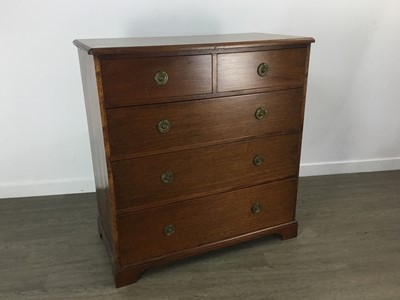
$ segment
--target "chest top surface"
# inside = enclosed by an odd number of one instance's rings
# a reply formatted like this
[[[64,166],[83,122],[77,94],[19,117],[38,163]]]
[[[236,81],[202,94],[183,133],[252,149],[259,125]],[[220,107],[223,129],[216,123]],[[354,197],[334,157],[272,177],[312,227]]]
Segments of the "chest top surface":
[[[93,39],[78,39],[74,41],[75,45],[89,54],[96,55],[101,55],[127,53],[141,51],[145,51],[192,50],[222,49],[229,48],[238,48],[264,46],[287,45],[297,45],[313,43],[314,39],[310,37],[293,36],[285,35],[262,33],[245,33],[241,34],[202,35],[196,36],[181,36],[159,37],[133,38],[115,38]]]

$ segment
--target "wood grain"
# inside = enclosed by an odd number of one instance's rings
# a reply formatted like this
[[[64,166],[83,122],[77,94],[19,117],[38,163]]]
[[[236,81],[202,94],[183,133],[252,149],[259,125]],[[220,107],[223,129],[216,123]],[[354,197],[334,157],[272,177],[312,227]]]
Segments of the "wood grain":
[[[112,162],[117,210],[126,209],[142,209],[146,207],[180,201],[241,187],[263,183],[267,181],[276,180],[296,175],[298,165],[298,134],[292,134],[268,138],[256,139],[243,142],[232,143],[164,154],[134,159]],[[161,174],[167,170],[173,173],[174,179],[172,183],[166,184],[160,181]],[[260,166],[255,166],[252,159],[258,154],[263,156],[265,162]]]
[[[297,186],[297,180],[289,180],[211,196],[207,197],[124,215],[117,218],[121,236],[120,246],[122,266],[142,262],[182,250],[198,247],[218,240],[222,240],[254,231],[293,221]],[[170,224],[174,225],[176,230],[172,236],[165,236],[163,232],[164,227]],[[257,202],[262,205],[262,211],[254,215],[251,210],[252,205]]]
[[[196,56],[183,56],[151,58],[121,59],[109,59],[101,61],[101,68],[105,102],[111,105],[120,105],[147,104],[170,101],[171,97],[201,94],[208,94],[212,93],[212,66],[211,55],[200,55]],[[154,79],[155,74],[160,71],[165,71],[168,75],[168,82],[164,85],[157,85]]]
[[[114,196],[114,190],[108,142],[108,137],[104,106],[102,95],[101,82],[98,81],[98,60],[79,49],[78,50],[85,102],[92,158],[99,215],[99,221],[104,230],[103,235],[107,249],[110,253],[110,257],[114,268],[119,264],[118,235],[116,228],[116,214]]]
[[[302,87],[304,82],[304,64],[307,48],[277,50],[223,54],[217,56],[218,61],[217,65],[218,69],[218,92],[222,92],[263,88],[278,86],[282,88],[291,88]],[[261,77],[257,72],[257,68],[261,63],[265,63],[269,65],[269,69],[268,73],[265,77]]]
[[[181,102],[175,103],[110,109],[106,110],[111,154],[111,160],[118,160],[181,150],[224,142],[262,136],[269,134],[288,133],[299,132],[301,125],[301,115],[303,92],[300,88],[292,90],[251,95],[221,98],[209,100]],[[171,125],[171,129],[165,133],[160,133],[157,129],[157,125],[160,121],[167,119]],[[255,116],[255,111],[262,106],[268,112],[263,120],[258,120]]]
[[[156,52],[177,51],[186,51],[195,49],[200,50],[208,50],[215,49],[222,50],[228,48],[258,47],[261,46],[271,46],[308,44],[314,42],[314,38],[263,33],[247,33],[243,34],[229,34],[211,35],[189,36],[150,37],[142,38],[85,39],[75,40],[73,44],[90,54],[99,55],[130,53]]]

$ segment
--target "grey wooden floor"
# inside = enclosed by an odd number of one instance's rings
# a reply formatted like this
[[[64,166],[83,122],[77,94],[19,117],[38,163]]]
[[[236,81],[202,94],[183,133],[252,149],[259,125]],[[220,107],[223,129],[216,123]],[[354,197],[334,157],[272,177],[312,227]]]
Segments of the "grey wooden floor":
[[[400,171],[301,178],[298,205],[299,236],[295,239],[284,241],[271,237],[233,247],[179,262],[163,268],[149,271],[135,284],[124,288],[114,289],[108,257],[97,232],[95,194],[86,194],[0,200],[0,299],[86,299],[244,299],[363,299],[400,299]]]

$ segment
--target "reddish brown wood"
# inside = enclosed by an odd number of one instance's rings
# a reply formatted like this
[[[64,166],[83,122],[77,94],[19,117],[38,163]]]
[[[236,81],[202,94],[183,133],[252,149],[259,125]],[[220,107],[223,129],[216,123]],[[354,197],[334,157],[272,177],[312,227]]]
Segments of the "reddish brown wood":
[[[117,210],[126,209],[142,209],[146,207],[180,201],[236,188],[259,184],[268,181],[276,180],[294,176],[297,170],[298,134],[291,134],[262,139],[257,139],[240,142],[157,155],[135,159],[113,162],[112,166],[113,170]],[[165,184],[159,179],[164,171],[171,171],[174,177],[173,182]],[[253,160],[256,155],[261,155],[264,159],[264,163],[258,167],[253,164]]]
[[[282,227],[277,235],[279,235],[283,241],[284,240],[285,240],[297,237],[298,231],[298,226],[297,222],[295,222],[295,226],[288,226]],[[295,192],[297,195],[297,190]]]
[[[99,231],[112,258],[113,263],[119,263],[118,236],[116,222],[116,216],[114,196],[114,191],[109,148],[108,141],[108,135],[106,123],[104,104],[102,93],[101,81],[99,81],[99,60],[79,49],[78,52],[79,56],[82,79],[89,132],[93,166],[95,178],[96,192],[99,215],[99,227],[103,228],[101,232]]]
[[[118,160],[162,153],[215,144],[222,142],[232,141],[275,133],[287,133],[300,132],[303,89],[295,89],[284,91],[208,100],[180,102],[168,104],[141,106],[113,109],[107,110],[107,116],[111,155],[111,160]],[[171,124],[171,129],[166,133],[160,133],[157,129],[157,124],[166,118]],[[262,106],[268,111],[265,119],[259,120],[255,117],[255,111]]]
[[[304,63],[306,55],[306,48],[300,48],[296,49],[274,50],[267,51],[247,52],[240,53],[218,54],[218,92],[222,92],[263,88],[277,86],[284,88],[294,88],[303,86],[304,78]],[[261,63],[265,63],[269,65],[269,69],[268,74],[264,77],[260,76],[257,72],[258,67]]]
[[[135,266],[127,268],[122,268],[117,270],[114,274],[114,278],[115,286],[116,288],[123,287],[130,284],[137,282],[140,278],[142,274],[148,268],[152,266],[148,265],[137,265],[139,266]],[[159,266],[163,265],[160,263],[158,263],[158,267]]]
[[[163,104],[175,102],[184,102],[194,100],[204,100],[234,96],[254,94],[286,90],[279,86],[273,86],[269,87],[247,90],[243,90],[223,92],[214,92],[210,94],[195,95],[170,97],[167,99],[157,99],[149,103],[145,104],[123,103],[119,103],[105,104],[105,108],[120,108],[138,106],[143,106],[148,105],[159,104],[157,103]],[[292,89],[297,89],[296,87]]]
[[[184,56],[153,58],[112,59],[102,60],[101,65],[102,78],[105,102],[112,105],[137,104],[145,104],[159,102],[168,102],[170,97],[179,96],[185,96],[197,94],[208,94],[212,93],[212,66],[211,55],[199,55],[197,56]],[[160,71],[165,71],[168,75],[168,82],[164,85],[158,85],[154,79],[156,74]]]
[[[228,48],[258,47],[267,45],[272,46],[308,44],[313,43],[315,39],[308,37],[304,37],[283,35],[260,33],[248,33],[244,34],[207,35],[197,36],[179,36],[161,37],[139,38],[125,38],[103,39],[83,39],[74,41],[75,45],[90,54],[97,55],[128,53],[145,52],[156,52],[175,51],[180,50],[180,51],[212,49],[222,50]]]
[[[241,235],[221,240],[176,252],[133,265],[122,268],[115,274],[115,279],[116,287],[119,287],[136,282],[140,277],[144,271],[150,268],[158,267],[173,262],[177,260],[212,251],[225,247],[271,235],[278,235],[284,240],[288,238],[292,238],[297,237],[298,223],[295,221],[290,222],[254,231]]]
[[[297,233],[295,210],[306,83],[311,38],[258,34],[139,39],[80,40],[73,43],[78,46],[88,119],[99,211],[98,228],[111,258],[116,286],[120,287],[136,281],[144,270],[180,259],[271,234],[278,234],[283,239],[295,237]],[[170,78],[165,86],[155,86],[154,76],[157,71],[166,71]],[[171,122],[171,130],[163,135],[156,130],[157,123],[165,118]],[[262,78],[257,75],[257,67],[262,61],[270,64],[270,73]],[[160,176],[163,171],[173,171],[174,182],[166,184],[161,182]],[[266,107],[267,119],[258,120],[253,116],[257,107]],[[170,236],[163,235],[163,228],[170,223],[176,226],[176,232]],[[259,201],[264,208],[257,214],[251,213],[251,204]],[[264,164],[254,167],[253,159],[258,153],[264,157]]]
[[[225,239],[261,229],[292,221],[296,192],[297,180],[288,180],[230,192],[170,205],[140,211],[132,214],[128,214],[118,217],[118,224],[121,236],[120,245],[121,265],[127,265],[141,262],[186,249],[192,248],[216,241]],[[167,237],[163,232],[164,227],[171,224],[175,226],[175,233]],[[260,203],[262,207],[261,212],[254,214],[251,209],[254,203]]]

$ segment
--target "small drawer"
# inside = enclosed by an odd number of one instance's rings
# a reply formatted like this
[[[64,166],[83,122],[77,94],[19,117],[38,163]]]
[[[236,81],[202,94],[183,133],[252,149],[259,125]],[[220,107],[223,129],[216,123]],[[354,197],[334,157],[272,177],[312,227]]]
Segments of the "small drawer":
[[[217,241],[221,241],[234,237],[250,233],[254,231],[286,223],[294,220],[296,200],[297,180],[293,179],[239,190],[164,206],[119,216],[117,220],[119,235],[120,253],[122,265],[134,264],[183,250],[188,250]]]
[[[212,92],[212,68],[211,55],[199,55],[195,56],[158,57],[150,58],[105,59],[101,61],[101,71],[104,97],[106,106],[118,106],[144,104],[171,101],[173,97],[194,95],[201,94],[208,94]]]
[[[296,49],[288,49],[238,53],[226,54],[218,54],[217,64],[218,84],[217,88],[218,92],[224,92],[254,89],[259,89],[275,87],[288,88],[302,87],[305,75],[306,59],[306,48],[298,48]]]
[[[182,151],[113,162],[112,166],[117,210],[119,210],[136,206],[136,209],[184,200],[212,194],[216,192],[222,192],[230,189],[249,186],[289,177],[295,176],[298,170],[299,148],[299,134],[292,134],[267,138],[257,139]]]
[[[224,141],[260,136],[272,133],[293,132],[299,131],[301,126],[301,116],[303,100],[303,89],[295,89],[291,90],[207,100],[202,100],[153,105],[106,109],[111,154],[112,160],[192,148]]]

